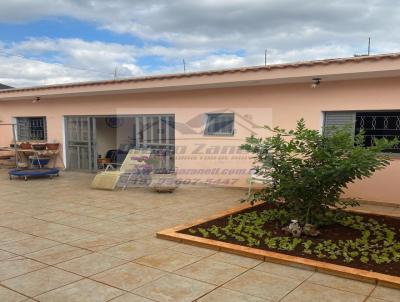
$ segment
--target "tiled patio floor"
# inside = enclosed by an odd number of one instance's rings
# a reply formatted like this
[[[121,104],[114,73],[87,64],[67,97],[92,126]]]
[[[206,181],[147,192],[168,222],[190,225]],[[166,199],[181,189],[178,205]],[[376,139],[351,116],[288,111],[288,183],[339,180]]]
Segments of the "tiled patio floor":
[[[233,302],[290,301],[303,302],[323,301],[366,302],[400,301],[400,291],[371,284],[341,278],[292,267],[260,262],[256,260],[162,240],[154,238],[155,231],[199,218],[205,217],[238,204],[237,200],[243,196],[243,191],[233,189],[211,188],[181,188],[173,194],[158,194],[141,189],[113,192],[90,190],[89,185],[93,175],[81,173],[65,173],[53,180],[9,181],[5,170],[0,171],[0,301],[36,301],[67,302],[104,301],[125,302],[166,301]]]

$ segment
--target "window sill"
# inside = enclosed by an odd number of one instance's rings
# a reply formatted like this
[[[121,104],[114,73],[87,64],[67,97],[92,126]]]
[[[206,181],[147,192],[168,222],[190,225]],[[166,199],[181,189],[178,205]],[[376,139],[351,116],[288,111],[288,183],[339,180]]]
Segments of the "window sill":
[[[46,143],[49,141],[45,140],[17,140],[17,143],[25,142],[33,144],[31,143]]]
[[[234,137],[234,134],[204,134],[204,136],[211,137]]]

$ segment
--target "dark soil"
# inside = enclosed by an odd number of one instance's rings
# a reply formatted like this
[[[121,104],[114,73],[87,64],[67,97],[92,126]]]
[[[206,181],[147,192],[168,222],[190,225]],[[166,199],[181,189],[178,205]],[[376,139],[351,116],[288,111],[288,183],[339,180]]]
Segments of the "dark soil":
[[[350,263],[346,263],[340,259],[333,260],[325,258],[321,259],[316,256],[303,253],[301,247],[297,248],[293,251],[284,251],[276,249],[269,249],[262,240],[259,249],[311,259],[350,267],[364,270],[387,274],[396,276],[400,276],[400,262],[394,262],[387,264],[377,264],[371,261],[366,264],[356,259]],[[361,237],[361,232],[360,231],[338,224],[331,225],[319,228],[321,234],[317,237],[308,237],[302,236],[302,238],[308,239],[316,243],[326,240],[331,240],[334,242],[341,240],[351,240]],[[397,231],[396,238],[398,241],[400,238],[400,218],[395,218],[386,216],[356,213],[356,215],[361,216],[367,219],[372,218],[381,223],[383,223]],[[205,228],[206,229],[214,225],[222,228],[228,224],[228,216],[226,216],[180,231],[182,233],[203,238],[198,232],[194,235],[189,232],[189,229]],[[274,236],[288,236],[275,221],[264,225],[265,229],[273,232]],[[238,214],[256,211],[262,211],[271,207],[265,204],[261,204],[247,209],[231,215],[233,217]],[[245,243],[237,241],[231,237],[223,241],[239,245],[246,246]],[[211,234],[210,234],[209,239],[221,241]]]

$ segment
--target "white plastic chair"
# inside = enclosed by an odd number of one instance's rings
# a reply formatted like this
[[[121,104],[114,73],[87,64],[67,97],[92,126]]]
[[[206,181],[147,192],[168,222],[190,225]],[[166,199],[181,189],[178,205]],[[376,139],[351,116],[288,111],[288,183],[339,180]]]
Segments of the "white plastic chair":
[[[249,187],[248,190],[248,196],[252,195],[251,194],[252,185],[255,183],[267,185],[271,185],[273,181],[272,177],[269,176],[267,177],[262,176],[257,174],[255,169],[250,169],[250,172],[248,180]]]

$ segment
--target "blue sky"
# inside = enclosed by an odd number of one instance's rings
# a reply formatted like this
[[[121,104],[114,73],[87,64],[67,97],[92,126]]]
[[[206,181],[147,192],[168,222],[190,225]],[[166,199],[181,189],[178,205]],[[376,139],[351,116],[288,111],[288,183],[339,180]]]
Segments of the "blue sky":
[[[87,42],[96,42],[100,41],[107,44],[117,44],[122,46],[131,47],[144,48],[152,46],[159,46],[168,47],[169,43],[161,39],[156,41],[146,41],[128,33],[117,33],[107,29],[103,29],[95,22],[88,22],[68,17],[59,16],[61,17],[48,17],[30,22],[6,22],[0,23],[0,40],[6,47],[10,47],[14,44],[22,43],[33,39],[46,40],[50,39],[54,40],[61,39],[80,39]],[[170,66],[175,61],[167,62],[160,56],[154,55],[142,55],[135,62],[140,65],[149,73],[156,72],[161,65]],[[59,62],[58,57],[59,53],[57,50],[39,51],[41,52],[33,51],[31,52],[27,49],[21,53],[26,58],[48,62]],[[114,67],[109,73],[113,74],[115,69]],[[118,64],[114,65],[118,70]],[[177,58],[176,61],[182,61]],[[100,70],[99,72],[105,73]]]
[[[116,0],[112,1],[88,0],[15,0],[0,2],[0,82],[16,87],[113,78],[115,68],[119,77],[132,77],[153,74],[183,72],[182,59],[185,59],[188,71],[230,68],[264,64],[264,50],[268,49],[267,64],[337,57],[344,57],[366,52],[368,37],[372,37],[372,53],[396,52],[400,50],[400,33],[392,29],[400,25],[400,8],[388,0],[340,0],[316,3],[311,0],[303,0],[301,7],[296,0],[204,0],[200,1],[176,0],[167,1],[151,0]]]
[[[169,45],[166,42],[160,41],[149,43],[131,34],[113,32],[109,30],[100,28],[95,22],[87,22],[67,17],[48,17],[40,20],[36,20],[31,22],[5,23],[0,24],[1,29],[0,34],[0,41],[6,45],[10,45],[32,39],[81,39],[88,42],[93,42],[100,41],[106,43],[114,43],[126,46],[134,46],[139,48],[143,48],[150,45]],[[165,64],[159,56],[144,56],[139,58],[138,63],[146,68],[149,72],[156,71],[159,64]],[[57,51],[51,51],[36,53],[37,52],[30,53],[29,50],[23,53],[25,58],[37,59],[49,62],[56,62]]]

